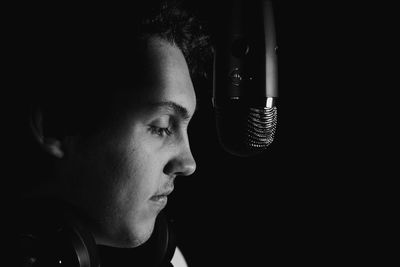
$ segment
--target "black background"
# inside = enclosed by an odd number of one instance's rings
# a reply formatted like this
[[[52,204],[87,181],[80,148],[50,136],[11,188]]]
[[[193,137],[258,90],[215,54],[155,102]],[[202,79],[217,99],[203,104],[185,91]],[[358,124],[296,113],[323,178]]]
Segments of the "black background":
[[[388,229],[392,213],[389,208],[394,195],[387,191],[394,172],[390,169],[396,162],[389,152],[394,143],[389,140],[386,123],[395,123],[388,117],[393,114],[384,107],[388,98],[386,85],[391,83],[380,75],[388,76],[386,58],[391,56],[385,37],[390,32],[391,18],[388,6],[349,4],[344,1],[329,2],[275,1],[275,8],[278,44],[279,84],[278,125],[275,140],[264,154],[248,158],[238,158],[225,153],[218,145],[209,87],[199,97],[199,111],[191,124],[191,143],[198,167],[196,173],[190,177],[178,179],[175,196],[168,207],[176,220],[181,248],[189,263],[195,266],[246,266],[304,264],[320,266],[333,263],[342,265],[377,262],[382,264],[393,251],[386,238],[391,239],[392,233]],[[214,1],[203,1],[199,8],[217,24],[220,17]]]
[[[199,108],[189,127],[192,151],[197,163],[196,173],[189,177],[177,179],[176,188],[167,207],[168,215],[174,219],[179,245],[190,266],[253,266],[298,264],[323,265],[334,263],[343,265],[385,260],[393,250],[385,241],[393,235],[387,230],[392,212],[388,208],[394,195],[389,190],[396,174],[391,167],[396,165],[393,144],[386,133],[397,122],[388,118],[394,111],[385,109],[382,103],[391,98],[385,89],[394,87],[384,78],[390,74],[386,70],[387,49],[385,37],[391,23],[390,7],[361,4],[350,5],[342,1],[328,2],[275,1],[275,8],[278,43],[279,87],[278,125],[275,140],[264,154],[248,158],[238,158],[225,152],[218,144],[211,101],[211,80],[196,85]],[[26,16],[26,6],[10,8],[10,18],[6,20],[5,45],[5,84],[1,98],[3,121],[4,168],[2,194],[5,206],[11,207],[19,187],[18,179],[6,179],[24,168],[26,144],[21,133],[25,128],[21,108],[29,82],[25,77],[30,71],[24,67],[25,56],[31,52],[25,50],[24,24],[36,20],[35,16]],[[192,1],[193,8],[212,26],[218,17],[217,1]]]

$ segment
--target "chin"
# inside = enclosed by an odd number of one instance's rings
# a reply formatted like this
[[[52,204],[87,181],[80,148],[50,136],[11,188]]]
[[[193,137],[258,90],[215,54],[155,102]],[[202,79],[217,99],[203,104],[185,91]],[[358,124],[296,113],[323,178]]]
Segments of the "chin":
[[[122,248],[133,248],[141,245],[147,241],[151,236],[153,232],[154,228],[155,220],[145,223],[140,224],[142,225],[135,225],[135,227],[131,227],[127,226],[122,229],[112,231],[105,235],[95,235],[95,239],[97,244],[106,246]]]
[[[146,242],[150,238],[152,234],[154,229],[155,221],[150,222],[152,223],[148,223],[140,227],[137,227],[136,231],[130,234],[132,238],[129,238],[128,242],[126,242],[126,246],[131,248],[139,246]]]

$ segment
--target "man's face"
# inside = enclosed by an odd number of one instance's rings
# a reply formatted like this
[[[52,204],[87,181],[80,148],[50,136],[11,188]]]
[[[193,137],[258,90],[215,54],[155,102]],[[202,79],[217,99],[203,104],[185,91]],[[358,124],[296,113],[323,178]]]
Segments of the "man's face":
[[[122,102],[115,125],[85,142],[77,142],[70,152],[71,156],[68,165],[67,186],[73,202],[84,210],[92,219],[90,223],[97,243],[121,247],[134,247],[146,241],[151,234],[157,214],[165,207],[167,199],[165,195],[170,193],[173,189],[175,177],[179,175],[190,175],[195,171],[196,165],[190,150],[187,129],[189,121],[195,111],[196,97],[184,56],[178,48],[158,38],[152,38],[148,42],[147,56],[147,75],[144,85],[120,94],[116,99]]]

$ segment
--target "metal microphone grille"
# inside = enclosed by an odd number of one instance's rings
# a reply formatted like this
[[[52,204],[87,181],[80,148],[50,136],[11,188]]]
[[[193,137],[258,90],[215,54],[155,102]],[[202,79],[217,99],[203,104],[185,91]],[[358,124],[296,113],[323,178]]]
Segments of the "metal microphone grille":
[[[277,123],[277,107],[272,107],[270,108],[250,108],[249,110],[247,124],[247,139],[246,143],[249,149],[260,149],[262,150],[269,146],[273,141]]]
[[[276,130],[277,122],[277,110],[276,106],[270,107],[254,107],[237,103],[233,104],[230,104],[215,108],[216,116],[217,131],[219,140],[223,148],[230,153],[240,156],[249,156],[263,152],[273,141]]]

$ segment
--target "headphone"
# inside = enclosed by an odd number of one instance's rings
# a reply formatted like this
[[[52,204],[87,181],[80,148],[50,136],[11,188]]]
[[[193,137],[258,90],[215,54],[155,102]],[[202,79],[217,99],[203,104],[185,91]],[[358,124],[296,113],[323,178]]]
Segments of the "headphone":
[[[175,237],[171,223],[162,211],[157,217],[152,235],[145,243],[135,248],[113,248],[96,244],[93,236],[81,220],[82,217],[74,207],[58,200],[46,198],[47,199],[31,199],[24,201],[19,212],[17,223],[18,245],[18,266],[31,267],[51,266],[86,267],[131,266],[173,266],[170,262],[175,251]]]

